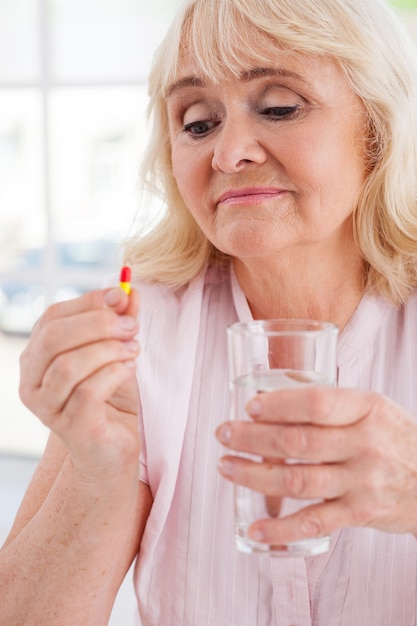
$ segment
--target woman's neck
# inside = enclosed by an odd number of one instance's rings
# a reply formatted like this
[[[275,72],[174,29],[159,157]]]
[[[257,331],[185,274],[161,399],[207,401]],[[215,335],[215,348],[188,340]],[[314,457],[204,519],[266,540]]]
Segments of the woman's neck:
[[[294,258],[277,260],[273,263],[257,260],[242,261],[237,259],[233,261],[236,276],[245,295],[254,318],[259,319],[285,318],[316,319],[333,322],[341,329],[346,325],[358,305],[364,291],[364,277],[363,262],[353,250],[348,258],[333,258],[327,262],[322,258],[304,258],[300,263]]]

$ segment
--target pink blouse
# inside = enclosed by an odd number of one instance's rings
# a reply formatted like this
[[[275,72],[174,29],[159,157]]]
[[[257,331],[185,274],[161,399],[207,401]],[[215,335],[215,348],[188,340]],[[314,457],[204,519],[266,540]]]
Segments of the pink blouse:
[[[141,479],[150,485],[154,500],[135,568],[135,586],[142,626],[411,626],[417,624],[417,540],[411,535],[388,534],[372,529],[349,528],[333,533],[331,548],[327,554],[307,559],[283,559],[239,553],[234,546],[232,485],[218,474],[216,462],[223,452],[214,435],[215,428],[229,417],[226,346],[226,326],[236,321],[252,319],[247,302],[232,272],[212,269],[179,292],[151,285],[140,285],[142,304],[140,337],[142,348],[138,369],[143,417],[141,427],[145,446],[141,459]],[[381,391],[417,415],[417,320],[417,294],[413,294],[405,307],[396,309],[378,297],[365,296],[340,337],[338,356],[339,385]]]

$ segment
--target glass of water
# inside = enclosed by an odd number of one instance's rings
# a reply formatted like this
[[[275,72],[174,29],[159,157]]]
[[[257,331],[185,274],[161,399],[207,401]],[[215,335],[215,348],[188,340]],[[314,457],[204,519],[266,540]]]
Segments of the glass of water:
[[[228,338],[229,376],[231,396],[231,420],[251,420],[245,409],[250,399],[259,394],[279,389],[321,385],[334,386],[336,382],[336,357],[338,330],[334,324],[319,321],[274,319],[232,324],[227,330]],[[326,552],[330,545],[330,536],[306,539],[282,545],[271,545],[251,540],[246,533],[253,522],[270,517],[283,517],[296,512],[315,501],[285,497],[281,498],[268,496],[235,483],[235,535],[237,548],[245,553],[266,552],[276,556],[306,557]],[[309,462],[293,459],[268,459],[269,462],[284,463]],[[262,457],[241,453],[235,453],[256,462],[263,461]]]

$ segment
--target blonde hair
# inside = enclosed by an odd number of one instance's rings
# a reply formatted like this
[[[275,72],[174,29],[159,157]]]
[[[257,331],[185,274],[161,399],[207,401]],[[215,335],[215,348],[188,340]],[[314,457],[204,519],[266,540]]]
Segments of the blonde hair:
[[[354,214],[355,235],[366,264],[366,285],[396,304],[404,302],[417,281],[416,259],[417,247],[417,72],[415,60],[417,53],[394,11],[382,0],[193,0],[186,3],[177,16],[155,56],[149,79],[149,112],[153,120],[151,140],[143,162],[142,174],[143,188],[161,197],[166,207],[165,216],[146,234],[138,233],[126,244],[126,256],[139,277],[178,287],[187,283],[200,272],[207,262],[227,263],[229,259],[208,241],[182,200],[172,173],[171,156],[165,98],[166,89],[177,78],[180,48],[185,42],[190,45],[203,72],[214,81],[227,74],[238,75],[256,62],[271,63],[260,56],[257,35],[267,36],[280,47],[292,51],[333,59],[343,71],[352,89],[361,100],[367,117],[368,149],[368,174]],[[245,49],[246,68],[240,53]]]

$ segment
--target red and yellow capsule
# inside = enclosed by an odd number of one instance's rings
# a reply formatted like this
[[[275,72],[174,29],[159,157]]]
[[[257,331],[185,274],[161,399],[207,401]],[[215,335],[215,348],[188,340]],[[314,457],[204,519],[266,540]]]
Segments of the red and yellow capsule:
[[[119,284],[120,288],[124,290],[127,295],[129,295],[131,291],[131,283],[130,285],[131,277],[131,269],[129,266],[125,266],[121,268],[120,275],[120,282]]]

